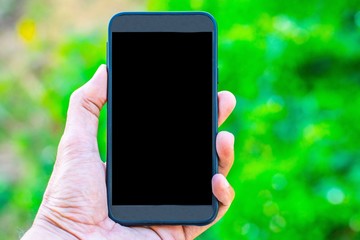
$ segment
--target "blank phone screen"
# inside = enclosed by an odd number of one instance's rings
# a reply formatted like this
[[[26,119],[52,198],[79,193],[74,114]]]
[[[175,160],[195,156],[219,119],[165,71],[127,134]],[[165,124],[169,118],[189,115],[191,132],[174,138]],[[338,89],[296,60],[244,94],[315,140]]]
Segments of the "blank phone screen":
[[[212,201],[211,179],[213,172],[213,149],[214,145],[213,106],[213,41],[212,32],[113,32],[111,53],[112,81],[112,201],[113,205],[210,205]]]

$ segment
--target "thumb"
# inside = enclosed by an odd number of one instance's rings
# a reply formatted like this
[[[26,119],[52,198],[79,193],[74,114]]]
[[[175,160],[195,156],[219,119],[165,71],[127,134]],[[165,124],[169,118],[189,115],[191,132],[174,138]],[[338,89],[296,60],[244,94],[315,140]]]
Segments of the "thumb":
[[[70,98],[69,108],[68,108],[66,125],[64,135],[68,135],[86,138],[92,138],[97,136],[98,124],[98,118],[101,110],[107,100],[107,74],[106,65],[103,64],[99,66],[96,72],[93,76],[88,82],[78,89],[73,92]]]

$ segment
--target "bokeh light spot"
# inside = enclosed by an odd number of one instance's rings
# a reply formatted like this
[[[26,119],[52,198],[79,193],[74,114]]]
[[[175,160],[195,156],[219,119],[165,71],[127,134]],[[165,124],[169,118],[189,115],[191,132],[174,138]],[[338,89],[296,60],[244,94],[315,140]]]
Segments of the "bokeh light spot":
[[[329,126],[328,125],[324,123],[319,123],[321,124],[311,124],[305,127],[304,132],[304,137],[305,141],[307,144],[311,144],[317,141],[321,140],[327,136],[331,135],[330,134]]]
[[[287,184],[287,180],[285,176],[282,174],[278,173],[274,175],[272,179],[272,185],[273,189],[279,191],[285,188]]]
[[[352,217],[349,221],[349,225],[352,230],[356,232],[359,232],[360,230],[360,216],[356,216]]]
[[[277,204],[275,202],[271,201],[268,201],[264,203],[263,208],[263,213],[267,216],[272,216],[278,213],[279,212],[279,208]]]
[[[282,229],[286,227],[286,222],[285,218],[279,215],[276,215],[271,219],[269,227],[271,231],[272,231],[276,233],[282,231]]]
[[[338,188],[331,188],[327,193],[326,197],[327,199],[330,203],[335,205],[340,204],[344,201],[345,196],[342,190]]]
[[[358,11],[355,15],[354,19],[355,21],[356,26],[360,28],[360,11]]]
[[[242,235],[244,235],[248,237],[248,239],[257,239],[259,235],[259,229],[257,225],[251,223],[248,223],[244,224],[241,230]]]

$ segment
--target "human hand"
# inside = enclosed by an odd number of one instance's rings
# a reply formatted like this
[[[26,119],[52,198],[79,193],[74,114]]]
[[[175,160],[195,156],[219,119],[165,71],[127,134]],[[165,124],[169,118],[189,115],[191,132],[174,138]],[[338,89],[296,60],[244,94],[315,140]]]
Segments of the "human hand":
[[[220,204],[218,215],[211,224],[204,226],[174,226],[164,225],[158,226],[126,227],[116,223],[108,217],[108,213],[105,174],[106,165],[100,159],[97,142],[98,120],[101,109],[106,102],[107,82],[107,73],[105,65],[101,65],[91,79],[71,95],[65,130],[59,144],[55,165],[41,204],[32,226],[21,239],[132,239],[194,239],[224,216],[234,198],[234,191],[225,178],[231,168],[234,158],[234,136],[228,132],[219,132],[216,141],[217,152],[219,157],[219,173],[213,176],[212,183],[213,192]],[[235,98],[229,91],[218,92],[219,108],[219,125],[223,123],[235,107]]]

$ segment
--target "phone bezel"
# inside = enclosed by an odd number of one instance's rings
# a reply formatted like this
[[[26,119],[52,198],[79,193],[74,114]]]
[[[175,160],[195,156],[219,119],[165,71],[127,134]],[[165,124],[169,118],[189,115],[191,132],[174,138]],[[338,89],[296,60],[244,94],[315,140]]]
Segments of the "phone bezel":
[[[109,217],[120,224],[128,226],[133,225],[151,225],[155,224],[159,225],[163,224],[172,225],[204,225],[208,224],[214,220],[218,211],[218,202],[214,195],[212,195],[212,205],[113,205],[112,202],[112,64],[111,48],[112,44],[112,32],[212,32],[213,40],[213,62],[212,66],[213,70],[212,76],[213,94],[213,111],[212,115],[213,135],[212,137],[213,147],[212,171],[213,175],[218,172],[218,158],[216,150],[216,139],[218,123],[217,84],[217,27],[216,22],[212,15],[206,12],[121,12],[116,14],[110,19],[108,27],[107,59],[108,77],[108,98],[107,111],[108,115],[107,136],[107,166],[106,173],[107,197],[109,212]]]

